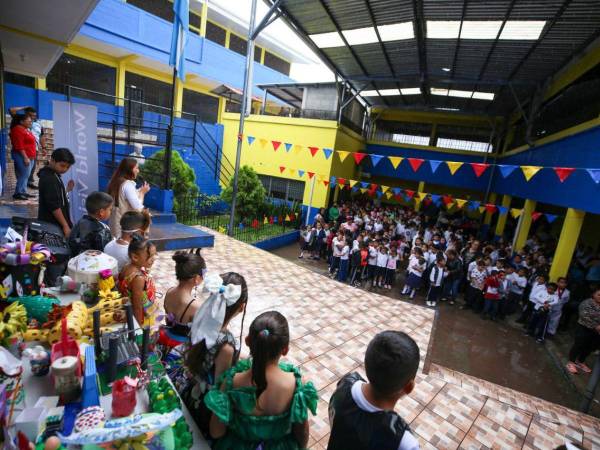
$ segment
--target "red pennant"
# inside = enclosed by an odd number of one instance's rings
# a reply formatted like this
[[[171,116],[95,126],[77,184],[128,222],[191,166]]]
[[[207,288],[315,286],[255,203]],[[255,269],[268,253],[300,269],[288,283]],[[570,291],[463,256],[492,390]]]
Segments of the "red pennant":
[[[329,181],[327,180],[323,180],[324,186],[328,186],[329,185]]]
[[[490,165],[491,164],[481,163],[470,163],[471,166],[476,176],[476,177],[480,177],[486,170]]]
[[[372,197],[375,196],[375,192],[377,191],[373,190],[369,190],[367,193],[368,195]]]
[[[251,227],[254,228],[258,228],[259,224],[257,219],[254,219],[251,224]]]
[[[272,224],[274,224],[274,218],[272,215],[269,219],[269,223]]]
[[[543,214],[544,213],[538,212],[533,212],[531,215],[533,221],[537,221]]]
[[[491,214],[492,214],[497,210],[496,205],[492,204],[486,204],[485,207],[486,211]]]
[[[308,147],[310,151],[312,156],[314,157],[317,152],[318,152],[319,148],[317,147]]]
[[[394,197],[397,201],[401,201],[402,199],[401,195],[397,194],[398,195],[394,195]]]
[[[307,172],[307,173],[309,177],[309,179],[313,179],[311,178],[316,174],[313,172]]]
[[[376,190],[378,186],[378,185],[373,183],[372,185],[371,183],[371,190]]]
[[[280,173],[283,173],[285,170],[285,166],[279,166]]]
[[[406,196],[412,199],[414,197],[415,193],[415,191],[406,189],[404,190],[406,195]]]
[[[417,172],[421,165],[423,164],[424,160],[425,159],[415,158],[408,158],[409,163],[411,166],[414,172]]]
[[[338,184],[342,186],[342,189],[344,184],[345,186],[346,179],[344,178],[338,177]]]
[[[290,213],[290,220],[293,221],[297,218],[296,217],[294,213]]]
[[[443,203],[446,205],[453,203],[454,201],[452,197],[453,196],[448,195],[444,195],[442,198]]]
[[[427,206],[431,204],[432,202],[432,200],[428,197],[426,197],[423,201],[424,206]]]
[[[571,174],[575,169],[576,168],[558,167],[554,167],[553,169],[557,175],[561,183],[565,181]]]
[[[359,165],[362,160],[366,157],[366,154],[364,153],[356,152],[352,154],[354,155],[353,156],[356,164]]]
[[[279,141],[271,141],[275,152],[276,151],[277,151],[279,147],[281,144],[281,142]]]
[[[278,223],[283,224],[284,222],[284,218],[283,216],[279,216],[278,219]]]

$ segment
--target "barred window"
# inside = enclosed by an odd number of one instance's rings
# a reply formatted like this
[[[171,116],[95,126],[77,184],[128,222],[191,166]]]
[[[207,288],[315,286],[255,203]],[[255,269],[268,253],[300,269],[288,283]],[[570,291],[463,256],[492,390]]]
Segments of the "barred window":
[[[305,188],[305,182],[283,178],[264,175],[258,175],[269,197],[275,198],[292,202],[302,202]]]
[[[267,51],[265,55],[264,62],[265,66],[269,67],[277,71],[286,75],[290,74],[291,65],[286,61],[278,57]]]
[[[156,109],[158,113],[168,114],[171,104],[171,85],[160,81],[130,72],[126,72],[125,81],[126,87],[137,90],[140,94],[140,96],[136,98],[145,103],[162,107],[161,109]]]
[[[234,34],[230,34],[230,36],[229,49],[234,51],[240,54],[245,56],[247,51],[247,41],[244,39]]]
[[[254,55],[254,61],[260,63],[261,61],[261,56],[264,49],[261,48],[257,46],[255,46]]]
[[[166,0],[127,0],[127,4],[128,3],[147,12],[163,19],[169,22],[173,22],[174,18],[173,3]]]
[[[6,71],[4,71],[3,76],[5,82],[23,86],[31,88],[35,88],[35,78],[25,75],[18,74]]]
[[[68,85],[76,87],[70,91],[73,96],[111,103],[115,100],[110,97],[115,95],[116,83],[116,68],[63,53],[46,77],[46,85],[48,91],[68,94]],[[76,89],[80,88],[100,93],[95,94]]]
[[[208,123],[216,123],[218,118],[219,102],[219,98],[186,89],[183,89],[183,111],[197,115],[200,121]]]
[[[207,39],[216,43],[222,46],[225,46],[226,38],[226,31],[222,28],[215,24],[207,21],[206,30],[206,37]]]

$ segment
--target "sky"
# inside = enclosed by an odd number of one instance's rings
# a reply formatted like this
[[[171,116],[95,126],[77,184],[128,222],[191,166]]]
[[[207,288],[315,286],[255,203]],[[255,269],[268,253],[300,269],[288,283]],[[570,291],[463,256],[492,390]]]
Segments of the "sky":
[[[266,35],[286,44],[290,48],[303,55],[314,62],[310,64],[304,64],[292,63],[291,67],[290,78],[300,82],[323,82],[334,81],[334,75],[311,49],[280,19],[278,19],[262,32]],[[247,24],[250,18],[251,0],[209,0],[209,5],[213,4],[226,11],[233,16],[238,18]],[[257,0],[257,7],[256,22],[258,23],[267,12],[269,8],[262,0]]]

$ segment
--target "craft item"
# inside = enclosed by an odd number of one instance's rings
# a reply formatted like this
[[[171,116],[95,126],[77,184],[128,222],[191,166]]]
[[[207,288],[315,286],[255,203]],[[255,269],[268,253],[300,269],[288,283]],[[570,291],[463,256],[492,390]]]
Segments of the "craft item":
[[[27,315],[25,307],[18,302],[13,302],[6,307],[0,314],[0,345],[6,346],[10,337],[16,333],[27,331]]]
[[[69,276],[63,276],[58,279],[58,286],[61,293],[66,293],[70,292],[75,293],[79,292],[82,284],[75,281]]]
[[[112,386],[112,417],[124,417],[132,414],[136,405],[136,387],[137,383],[129,377],[125,377],[124,379],[120,379],[115,381]]]
[[[179,410],[181,407],[181,401],[174,388],[167,377],[162,377],[159,382],[153,381],[150,382],[147,389],[152,411],[162,413]],[[180,449],[189,449],[193,443],[193,438],[185,419],[181,418],[176,422],[174,426],[175,448]]]
[[[99,391],[97,381],[97,372],[96,368],[94,348],[88,345],[85,350],[85,371],[83,383],[82,402],[82,407],[86,408],[90,406],[100,406]]]
[[[67,333],[67,321],[64,317],[61,321],[61,333],[62,339],[58,342],[52,345],[52,350],[51,357],[52,367],[54,367],[54,362],[58,359],[67,356],[71,356],[75,357],[75,373],[76,377],[80,377],[82,372],[81,370],[80,351],[79,346],[76,341],[69,337]]]
[[[94,250],[89,250],[69,260],[68,265],[68,274],[74,281],[87,284],[88,286],[97,285],[99,278],[99,273],[107,269],[116,274],[118,270],[118,264],[116,259],[102,252]]]
[[[45,418],[46,409],[42,408],[26,408],[16,417],[14,422],[15,430],[20,431],[31,441],[34,443],[41,430],[41,426]]]
[[[77,357],[71,356],[64,356],[52,361],[52,371],[56,393],[60,395],[63,402],[69,402],[73,401],[79,397],[81,389],[77,370],[80,363]]]
[[[50,365],[50,353],[44,349],[44,347],[38,345],[34,347],[25,349],[23,352],[23,356],[30,359],[31,372],[35,376],[44,376],[49,373]]]
[[[105,420],[105,415],[103,409],[99,406],[92,406],[87,408],[82,409],[75,419],[75,432],[81,432],[87,430],[98,428],[102,428],[101,426]]]
[[[99,272],[98,289],[102,292],[110,292],[115,287],[115,283],[112,270],[107,269]]]
[[[46,297],[38,295],[33,296],[27,296],[16,298],[15,301],[17,301],[24,306],[29,320],[34,319],[40,323],[44,323],[47,322],[49,313],[52,309],[54,305],[60,305],[60,301],[55,298]]]
[[[51,258],[51,253],[46,246],[29,241],[23,244],[23,240],[15,243],[7,243],[0,246],[0,262],[11,266],[30,265],[37,265]]]

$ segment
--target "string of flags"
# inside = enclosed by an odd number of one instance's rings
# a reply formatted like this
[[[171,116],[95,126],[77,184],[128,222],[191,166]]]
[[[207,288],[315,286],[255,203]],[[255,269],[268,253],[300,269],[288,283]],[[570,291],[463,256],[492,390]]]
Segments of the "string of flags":
[[[243,229],[248,226],[255,229],[260,228],[261,225],[274,224],[280,224],[286,222],[291,222],[296,220],[298,216],[295,213],[291,212],[285,215],[275,216],[264,216],[260,219],[256,218],[254,219],[247,225],[242,222],[238,224],[238,229]],[[217,231],[223,234],[227,232],[227,227],[219,226]]]
[[[575,170],[586,171],[596,185],[600,183],[600,168],[553,167],[526,165],[518,165],[451,161],[417,158],[408,158],[397,156],[390,156],[360,152],[352,152],[323,147],[307,146],[262,138],[258,138],[259,145],[265,150],[270,145],[275,152],[282,148],[287,153],[292,152],[296,155],[307,149],[313,157],[321,152],[327,161],[335,152],[342,163],[351,155],[355,164],[359,165],[365,161],[369,161],[374,168],[386,158],[395,170],[405,161],[416,174],[426,162],[429,166],[432,173],[436,172],[442,164],[446,166],[451,175],[455,175],[462,167],[470,166],[475,176],[479,178],[491,167],[496,166],[503,178],[508,178],[516,169],[520,169],[527,183],[539,172],[546,169],[554,171],[560,183],[564,183]],[[257,138],[249,135],[246,138],[249,146],[253,145]]]

